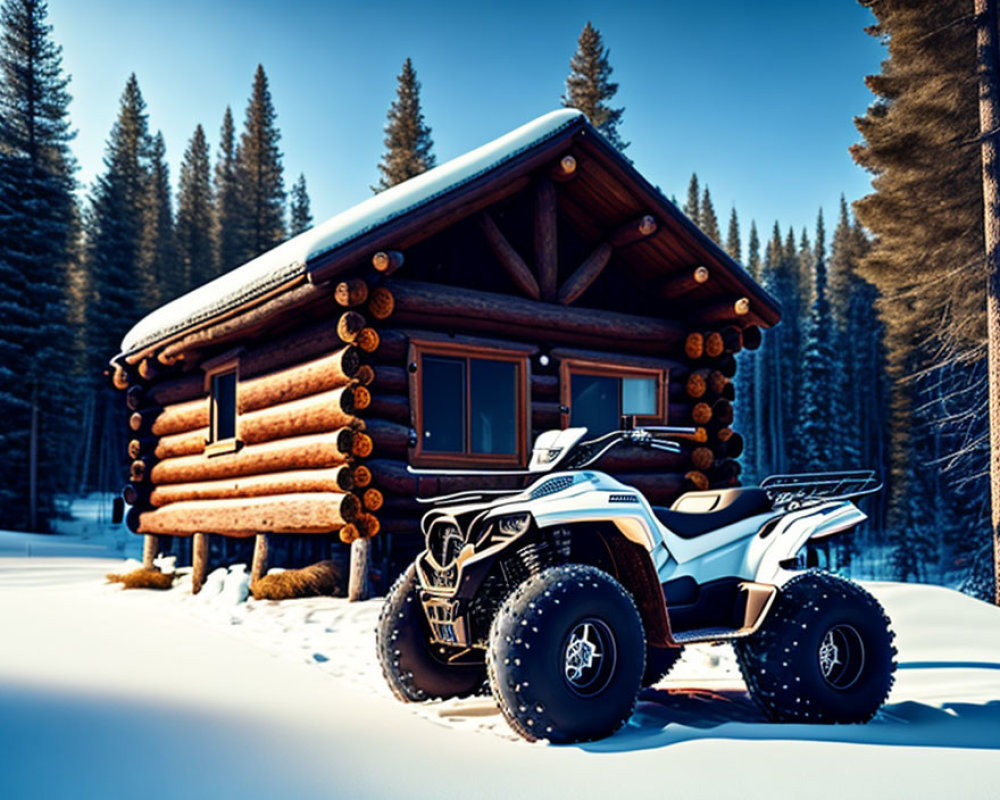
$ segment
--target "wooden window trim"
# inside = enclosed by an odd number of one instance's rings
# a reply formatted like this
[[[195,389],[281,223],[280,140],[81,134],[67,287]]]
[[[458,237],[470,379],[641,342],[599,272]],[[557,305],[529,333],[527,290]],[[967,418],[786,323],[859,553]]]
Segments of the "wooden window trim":
[[[210,407],[209,434],[204,452],[207,458],[237,451],[242,443],[239,437],[239,388],[240,384],[239,365],[242,349],[231,351],[204,363],[202,367],[205,373],[205,390],[208,395]],[[234,426],[235,436],[216,440],[218,409],[212,383],[216,377],[230,373],[235,374],[234,399]]]
[[[566,429],[570,424],[572,397],[571,382],[573,374],[623,378],[655,378],[657,382],[656,394],[657,404],[657,413],[653,415],[636,415],[636,423],[642,425],[667,425],[669,410],[669,367],[651,366],[641,366],[637,364],[614,364],[607,361],[589,358],[565,358],[560,360],[559,369],[560,401],[561,408],[568,410],[560,414],[561,428]]]
[[[466,340],[443,341],[436,338],[411,338],[408,350],[409,380],[409,397],[413,426],[416,432],[416,444],[408,449],[409,460],[412,465],[422,467],[526,467],[528,454],[528,410],[530,406],[530,366],[529,351],[515,346],[508,348],[472,343]],[[516,368],[515,408],[516,454],[490,454],[425,452],[423,447],[422,358],[426,355],[467,359],[466,380],[466,442],[470,441],[468,410],[470,406],[471,383],[469,379],[468,358],[513,363]]]

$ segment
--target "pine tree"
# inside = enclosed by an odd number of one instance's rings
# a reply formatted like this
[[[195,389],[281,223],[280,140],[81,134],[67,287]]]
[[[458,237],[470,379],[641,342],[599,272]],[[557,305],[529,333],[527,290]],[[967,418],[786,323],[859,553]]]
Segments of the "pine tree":
[[[293,186],[291,191],[290,210],[290,235],[295,236],[309,229],[313,220],[310,209],[310,201],[307,190],[304,174],[300,174],[299,178]]]
[[[748,241],[748,253],[747,268],[749,273],[754,279],[759,281],[761,274],[760,243],[758,232],[756,227],[755,220],[752,220]]]
[[[242,213],[238,224],[239,236],[239,262],[247,261],[274,247],[286,238],[284,217],[285,203],[282,158],[278,145],[280,134],[276,124],[276,115],[263,66],[257,65],[251,97],[247,109],[243,131],[235,155],[235,172]]]
[[[411,59],[407,58],[397,79],[397,96],[390,106],[385,127],[384,145],[386,149],[378,166],[381,176],[377,185],[372,187],[372,191],[377,193],[409,179],[435,166],[431,129],[426,125],[421,107],[420,94],[421,85],[418,80]]]
[[[732,259],[738,263],[742,263],[742,249],[740,237],[740,231],[736,208],[732,207],[726,242],[726,250]]]
[[[700,208],[700,215],[698,220],[699,226],[706,235],[717,243],[721,243],[721,233],[719,227],[718,220],[712,202],[707,184],[703,191]]]
[[[90,209],[86,221],[87,235],[86,264],[92,295],[87,307],[87,349],[90,375],[96,380],[103,372],[110,357],[116,353],[124,333],[135,319],[150,308],[135,304],[145,283],[140,268],[142,256],[146,201],[150,179],[150,146],[146,108],[136,77],[133,73],[129,78],[121,99],[119,113],[108,140],[104,160],[105,172],[98,177],[92,192]]]
[[[43,528],[52,507],[53,492],[63,487],[61,463],[69,456],[73,411],[71,403],[73,354],[67,322],[67,290],[77,231],[73,173],[76,167],[69,150],[69,79],[62,70],[61,49],[52,40],[45,0],[6,0],[0,8],[0,454],[0,514],[5,526]],[[36,516],[30,519],[27,493],[29,428],[32,405],[39,415]]]
[[[218,274],[213,234],[216,224],[209,158],[209,149],[203,129],[200,123],[196,128],[185,152],[180,169],[176,233],[178,254],[183,276],[184,291],[206,283]]]
[[[688,188],[686,202],[683,209],[684,214],[695,224],[699,224],[701,217],[699,183],[696,173],[692,173]]]
[[[236,173],[236,155],[235,132],[231,109],[227,106],[224,115],[220,135],[219,153],[216,161],[214,181],[214,193],[216,201],[215,256],[216,268],[220,273],[229,271],[242,263],[241,235],[240,226],[243,212]]]
[[[178,265],[173,216],[169,170],[166,160],[166,149],[162,132],[158,132],[151,140],[149,178],[144,205],[143,229],[139,267],[143,282],[144,306],[148,309],[155,308],[179,295],[186,287]]]
[[[879,75],[868,76],[866,83],[877,99],[856,122],[864,141],[851,149],[854,160],[873,174],[873,192],[853,205],[858,220],[873,236],[860,261],[860,276],[875,285],[884,326],[892,387],[890,505],[887,525],[895,539],[899,575],[921,575],[922,559],[938,551],[926,537],[937,537],[968,509],[988,508],[988,485],[983,477],[989,454],[986,436],[985,370],[976,366],[985,360],[985,292],[980,149],[960,144],[976,141],[979,135],[978,95],[975,32],[967,2],[957,0],[923,3],[913,0],[865,0],[878,22],[867,30],[888,44],[889,55]],[[852,292],[834,283],[831,269],[831,300],[835,314],[850,315]],[[958,380],[969,403],[957,413],[953,387],[957,376],[978,376],[975,383]],[[961,519],[971,538],[966,550],[975,551],[977,538],[988,537],[989,523],[978,527]],[[937,504],[926,502],[933,492],[939,492]],[[938,444],[945,448],[938,459]]]
[[[763,461],[762,453],[764,410],[761,388],[763,384],[763,365],[761,361],[761,351],[742,350],[738,355],[738,373],[743,377],[737,384],[738,397],[734,407],[736,416],[735,425],[744,437],[745,448],[743,458],[744,482],[754,483],[767,476],[762,473]],[[755,221],[752,219],[748,242],[747,272],[756,280],[760,282],[761,270],[760,243]]]
[[[814,260],[809,274],[812,279],[810,293],[813,298],[809,313],[803,324],[802,342],[800,426],[798,432],[801,442],[803,462],[818,471],[827,468],[846,468],[851,465],[839,463],[835,440],[837,421],[845,419],[839,404],[838,377],[835,373],[837,360],[834,348],[834,330],[827,293],[826,265],[822,259],[815,259],[816,252],[809,249],[810,255]]]
[[[604,48],[600,32],[588,21],[579,37],[576,51],[570,62],[571,71],[566,81],[566,91],[562,98],[562,106],[576,108],[583,112],[594,127],[602,133],[622,153],[630,145],[622,139],[618,130],[625,107],[613,108],[608,104],[618,91],[618,84],[609,81],[613,70],[609,62],[610,50]]]

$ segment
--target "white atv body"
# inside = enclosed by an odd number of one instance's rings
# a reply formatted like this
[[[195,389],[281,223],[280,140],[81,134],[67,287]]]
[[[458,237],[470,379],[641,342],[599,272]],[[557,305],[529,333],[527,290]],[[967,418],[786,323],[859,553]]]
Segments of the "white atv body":
[[[639,687],[658,681],[689,643],[734,640],[751,692],[771,718],[856,722],[871,717],[887,695],[892,669],[891,634],[878,603],[853,583],[803,570],[801,555],[809,542],[851,530],[867,518],[850,499],[878,489],[872,472],[777,476],[756,487],[687,492],[668,509],[651,505],[641,492],[587,466],[620,442],[675,451],[679,446],[661,437],[679,429],[636,429],[584,442],[585,428],[542,433],[535,445],[529,473],[544,473],[522,492],[466,493],[438,499],[421,522],[428,546],[390,594],[379,634],[383,670],[398,697],[409,700],[468,693],[482,686],[484,671],[509,723],[525,737],[573,741],[611,733],[627,718]],[[398,606],[403,601],[423,612],[407,622],[427,650],[423,662],[398,647],[405,638]],[[790,671],[773,664],[775,646],[785,646],[796,625],[810,632],[789,640],[808,651]],[[817,606],[814,618],[803,622],[799,610],[814,593],[841,600]],[[561,663],[560,676],[549,675],[544,664]],[[789,681],[798,689],[797,697],[787,697]]]

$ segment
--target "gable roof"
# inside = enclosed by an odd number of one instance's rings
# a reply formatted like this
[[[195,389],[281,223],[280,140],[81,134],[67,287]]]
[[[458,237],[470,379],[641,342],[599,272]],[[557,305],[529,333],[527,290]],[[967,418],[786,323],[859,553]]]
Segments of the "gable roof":
[[[484,145],[359,203],[233,270],[151,312],[128,331],[121,344],[121,355],[135,353],[274,293],[305,278],[320,284],[355,263],[359,248],[373,252],[385,236],[400,237],[407,230],[424,230],[428,216],[449,216],[448,212],[467,212],[472,196],[484,192],[504,175],[509,180],[547,162],[553,151],[582,136],[600,153],[598,160],[618,171],[655,209],[655,213],[671,220],[672,230],[690,242],[688,249],[728,277],[737,290],[754,298],[754,306],[764,325],[778,322],[780,307],[735,262],[640,175],[623,156],[602,138],[577,109],[562,109],[544,115]]]

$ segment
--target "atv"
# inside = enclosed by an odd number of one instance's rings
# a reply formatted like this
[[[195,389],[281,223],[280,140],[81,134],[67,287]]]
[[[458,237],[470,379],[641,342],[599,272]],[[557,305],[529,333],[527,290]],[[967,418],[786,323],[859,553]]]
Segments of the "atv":
[[[585,442],[586,428],[547,431],[537,438],[526,476],[541,475],[523,490],[466,492],[434,498],[421,523],[427,546],[388,592],[377,627],[377,650],[384,676],[395,696],[404,701],[459,697],[491,691],[509,725],[525,739],[565,743],[598,739],[616,732],[631,716],[641,689],[663,678],[689,643],[731,642],[751,696],[770,720],[806,723],[867,722],[884,703],[892,683],[896,655],[888,619],[877,600],[852,581],[807,567],[816,541],[852,530],[867,517],[851,500],[881,488],[871,471],[772,476],[755,487],[686,492],[669,508],[650,505],[642,493],[589,466],[621,443],[679,453],[681,445],[672,438],[693,432],[683,428],[647,427],[612,432]]]

